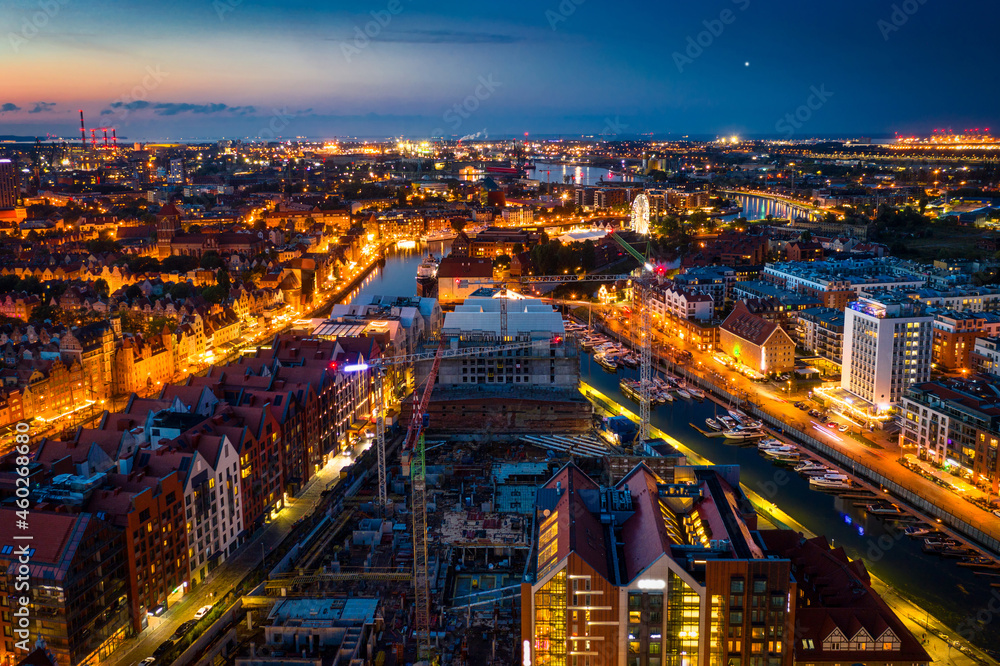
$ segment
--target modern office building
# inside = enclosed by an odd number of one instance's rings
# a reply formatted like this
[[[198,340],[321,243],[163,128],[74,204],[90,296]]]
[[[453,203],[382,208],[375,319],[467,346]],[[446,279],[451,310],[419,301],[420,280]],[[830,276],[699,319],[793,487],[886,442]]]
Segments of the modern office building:
[[[703,666],[734,663],[783,666],[793,664],[789,641],[794,635],[795,586],[789,560],[768,555],[756,527],[756,514],[739,486],[738,467],[675,467],[672,479],[663,479],[641,464],[613,487],[603,487],[572,464],[566,465],[537,494],[535,543],[527,581],[521,584],[522,662],[555,666]]]
[[[926,382],[930,376],[934,318],[925,312],[922,305],[909,299],[886,295],[877,299],[865,298],[852,302],[845,311],[843,366],[841,388],[865,402],[869,406],[881,414],[897,403],[910,384]]]

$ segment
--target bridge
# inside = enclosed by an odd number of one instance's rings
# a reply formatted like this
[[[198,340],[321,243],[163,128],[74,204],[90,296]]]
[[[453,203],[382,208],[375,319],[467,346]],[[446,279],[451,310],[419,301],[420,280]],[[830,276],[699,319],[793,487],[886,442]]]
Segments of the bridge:
[[[540,276],[524,276],[505,281],[491,278],[475,278],[462,281],[472,285],[496,285],[516,281],[522,284],[550,284],[596,282],[607,282],[626,281],[634,278],[631,274],[587,275],[568,275]]]

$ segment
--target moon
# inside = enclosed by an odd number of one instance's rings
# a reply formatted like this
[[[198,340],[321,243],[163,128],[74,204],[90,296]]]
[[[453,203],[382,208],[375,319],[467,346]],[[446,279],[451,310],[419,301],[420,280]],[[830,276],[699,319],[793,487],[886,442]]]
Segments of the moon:
[[[750,65],[749,61],[746,61],[745,64],[746,67],[749,67]]]

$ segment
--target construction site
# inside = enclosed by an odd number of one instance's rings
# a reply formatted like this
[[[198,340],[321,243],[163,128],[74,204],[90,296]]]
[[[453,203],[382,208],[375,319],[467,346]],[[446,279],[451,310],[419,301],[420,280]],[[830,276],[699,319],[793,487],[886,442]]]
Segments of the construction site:
[[[579,392],[578,346],[566,336],[561,315],[536,300],[472,299],[447,315],[440,337],[414,355],[374,361],[353,370],[388,376],[391,366],[413,368],[412,395],[396,410],[377,413],[373,441],[327,490],[309,522],[276,564],[268,565],[265,579],[248,592],[177,663],[296,664],[509,664],[521,661],[521,593],[532,559],[537,489],[567,462],[584,465],[592,475],[610,478],[630,466],[631,450],[617,449],[593,434],[593,407]],[[469,383],[476,383],[474,413],[456,414],[468,409]],[[502,418],[483,418],[491,410]]]

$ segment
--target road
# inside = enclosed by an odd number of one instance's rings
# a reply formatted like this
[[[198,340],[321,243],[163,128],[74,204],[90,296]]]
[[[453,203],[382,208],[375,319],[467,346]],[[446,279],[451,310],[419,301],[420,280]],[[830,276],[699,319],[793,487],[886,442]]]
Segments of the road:
[[[322,493],[330,482],[339,479],[341,469],[353,462],[348,458],[339,455],[317,473],[298,497],[291,498],[275,519],[260,530],[232,556],[212,572],[204,583],[177,602],[158,618],[151,618],[149,627],[139,635],[128,640],[117,649],[113,657],[102,662],[102,666],[130,666],[151,655],[162,642],[170,638],[180,624],[192,618],[196,610],[221,598],[241,581],[248,572],[261,563],[262,554],[264,558],[287,537],[296,522],[314,510],[319,502]],[[267,566],[274,566],[278,562],[266,561]]]
[[[671,348],[690,352],[693,359],[683,365],[690,372],[757,406],[781,421],[824,442],[857,462],[877,471],[885,477],[1000,540],[1000,518],[964,499],[965,495],[984,496],[982,492],[952,476],[940,472],[956,489],[942,487],[900,464],[899,459],[911,451],[901,450],[897,437],[866,429],[838,415],[816,420],[794,406],[794,402],[807,399],[807,392],[793,390],[789,393],[771,383],[757,383],[716,361],[711,353],[697,350],[697,346],[664,333],[661,327],[655,331],[654,352],[662,359]],[[611,332],[624,340],[627,335],[623,323],[616,318],[605,319],[602,315],[602,321]],[[850,423],[852,432],[844,433],[825,427],[830,420],[838,424]],[[876,446],[860,441],[859,437],[869,440]],[[596,322],[600,312],[595,308],[594,317]]]

